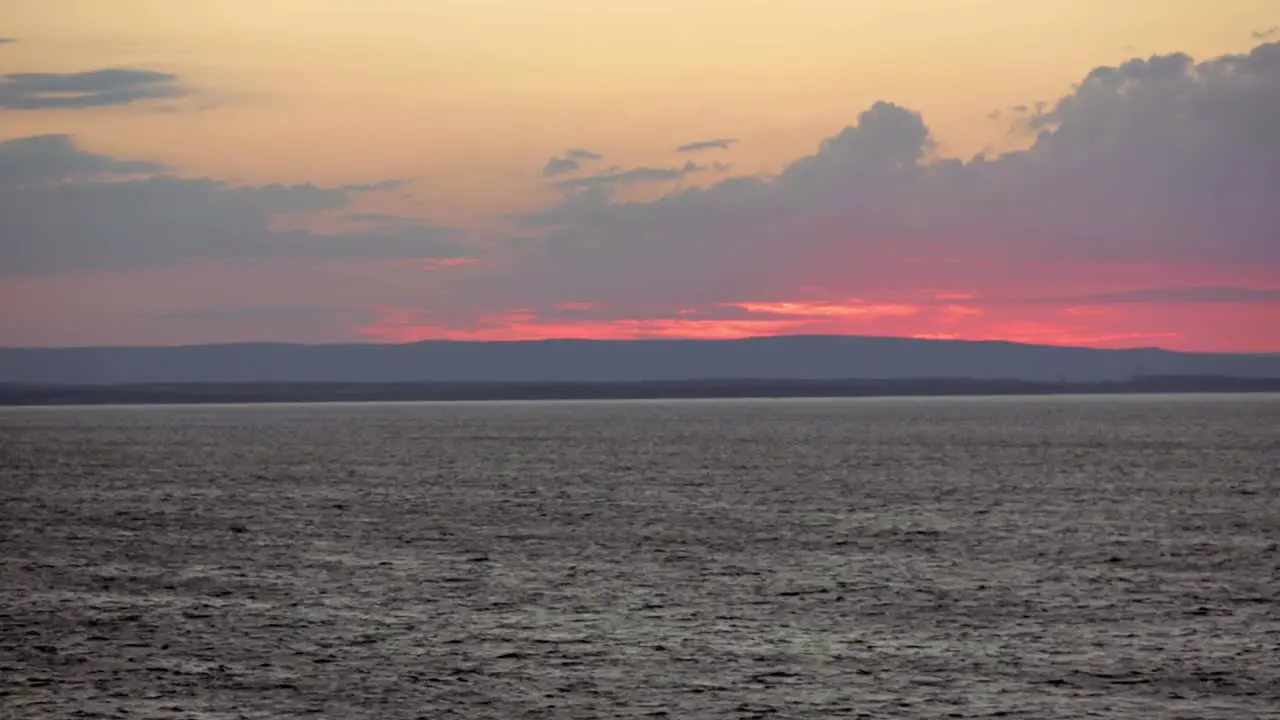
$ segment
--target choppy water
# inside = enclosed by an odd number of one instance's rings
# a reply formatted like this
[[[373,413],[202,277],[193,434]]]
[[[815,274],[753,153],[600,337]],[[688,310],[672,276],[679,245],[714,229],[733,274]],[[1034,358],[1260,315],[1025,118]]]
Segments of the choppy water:
[[[1071,398],[36,409],[0,411],[0,717],[103,717],[568,718],[572,717],[1277,718],[1280,697],[1280,396]]]

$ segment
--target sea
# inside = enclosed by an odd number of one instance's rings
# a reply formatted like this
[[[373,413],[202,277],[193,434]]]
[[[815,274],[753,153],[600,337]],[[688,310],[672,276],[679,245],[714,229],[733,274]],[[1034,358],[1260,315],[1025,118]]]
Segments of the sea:
[[[428,403],[24,408],[0,409],[0,718],[1230,718],[1280,718],[1280,396],[1276,395]]]

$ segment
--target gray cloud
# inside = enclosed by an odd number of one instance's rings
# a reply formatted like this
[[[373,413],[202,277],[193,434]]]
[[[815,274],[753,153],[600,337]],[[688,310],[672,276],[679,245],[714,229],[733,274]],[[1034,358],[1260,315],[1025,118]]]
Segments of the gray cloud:
[[[10,37],[0,36],[0,44],[5,44],[17,42],[17,38]]]
[[[268,321],[287,322],[312,319],[328,316],[329,310],[312,306],[280,305],[265,305],[260,306],[203,308],[152,313],[145,316],[149,318],[201,322],[222,322],[237,323],[247,321]]]
[[[598,160],[602,158],[601,154],[583,148],[570,148],[561,156],[554,156],[548,159],[541,172],[543,177],[550,178],[580,170],[584,161]]]
[[[875,103],[852,125],[822,142],[816,151],[771,176],[729,178],[708,187],[684,189],[650,202],[619,202],[608,188],[624,182],[671,180],[700,168],[637,168],[561,182],[569,192],[558,206],[520,219],[531,234],[511,243],[522,273],[477,290],[522,306],[571,296],[623,308],[653,301],[652,278],[662,277],[662,294],[672,303],[695,305],[820,285],[855,292],[889,291],[903,282],[893,258],[990,258],[1006,264],[1060,262],[1106,267],[1121,263],[1248,264],[1280,268],[1280,150],[1274,118],[1280,117],[1280,44],[1264,44],[1249,52],[1197,62],[1184,55],[1165,55],[1092,70],[1069,95],[1036,109],[1024,123],[1036,133],[1031,147],[990,158],[936,159],[933,135],[920,114],[890,103]]]
[[[1255,31],[1250,34],[1255,40],[1267,40],[1274,37],[1280,36],[1280,26],[1273,26],[1267,29],[1259,31]]]
[[[111,68],[77,73],[22,73],[0,76],[0,108],[19,110],[58,109],[77,109],[128,104],[146,100],[177,97],[187,94],[187,90],[178,83],[175,75],[147,70]]]
[[[579,161],[569,158],[557,157],[553,157],[548,159],[541,172],[542,175],[549,178],[576,171],[580,169],[581,165]]]
[[[231,257],[439,257],[466,254],[457,231],[407,218],[377,220],[352,232],[328,233],[273,229],[281,217],[342,209],[358,194],[394,188],[399,181],[331,187],[280,184],[240,187],[209,179],[189,179],[167,175],[164,165],[118,159],[81,151],[65,136],[51,135],[0,142],[0,275],[35,275],[98,268],[162,265],[191,259]]]
[[[712,169],[711,166],[701,165],[688,161],[684,166],[663,168],[641,167],[624,170],[615,170],[590,176],[559,181],[557,185],[566,190],[589,190],[633,184],[669,181],[679,179],[691,174]]]
[[[732,138],[718,138],[692,142],[680,146],[675,149],[675,152],[686,153],[717,149],[726,149],[739,141]]]
[[[1026,301],[1060,304],[1098,305],[1123,304],[1227,304],[1280,303],[1280,290],[1275,290],[1228,286],[1199,286],[1191,287],[1152,288],[1117,292],[1070,296],[1031,298]]]
[[[395,189],[403,186],[406,181],[399,179],[389,179],[371,183],[347,185],[341,188],[353,192],[375,192]]]
[[[169,169],[161,164],[137,161],[125,161],[76,149],[68,135],[51,134],[17,139],[0,143],[0,192],[10,188],[36,186],[54,182],[105,176],[118,176],[159,173]]]
[[[388,224],[398,224],[404,221],[405,217],[386,213],[351,213],[344,216],[348,221],[359,223],[369,223],[385,225]]]

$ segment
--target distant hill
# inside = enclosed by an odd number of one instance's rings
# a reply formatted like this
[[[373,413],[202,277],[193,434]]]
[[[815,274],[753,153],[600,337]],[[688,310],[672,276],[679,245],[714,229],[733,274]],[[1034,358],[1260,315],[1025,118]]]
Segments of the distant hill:
[[[1073,383],[954,379],[844,380],[702,380],[610,382],[524,382],[352,383],[202,383],[83,385],[0,384],[0,405],[189,404],[220,403],[399,402],[443,401],[764,398],[1059,395],[1084,394],[1227,393],[1280,393],[1280,378],[1241,378],[1202,376],[1148,376],[1130,381]]]
[[[992,342],[978,342],[839,336],[784,336],[735,340],[540,341],[487,343],[435,341],[396,345],[330,345],[240,344],[138,348],[0,349],[0,384],[87,385],[221,383],[421,383],[504,382],[508,383],[682,381],[728,379],[774,380],[925,379],[954,378],[1052,383],[1123,382],[1139,376],[1209,376],[1243,378],[1280,378],[1280,354],[1247,355],[1182,353],[1156,349],[1105,350]]]

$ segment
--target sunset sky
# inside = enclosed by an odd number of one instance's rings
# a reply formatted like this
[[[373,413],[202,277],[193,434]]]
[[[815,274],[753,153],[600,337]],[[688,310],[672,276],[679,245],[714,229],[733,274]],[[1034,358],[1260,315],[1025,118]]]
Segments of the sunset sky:
[[[651,338],[837,333],[1232,351],[1280,351],[1280,2],[1271,0],[159,0],[0,1],[0,346],[163,345],[234,341],[393,342],[432,339]]]

